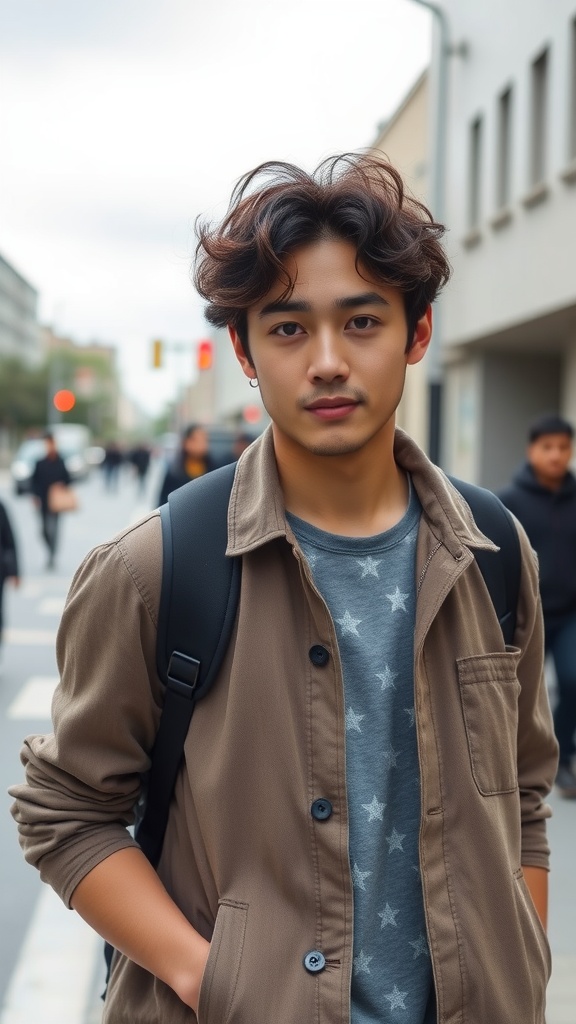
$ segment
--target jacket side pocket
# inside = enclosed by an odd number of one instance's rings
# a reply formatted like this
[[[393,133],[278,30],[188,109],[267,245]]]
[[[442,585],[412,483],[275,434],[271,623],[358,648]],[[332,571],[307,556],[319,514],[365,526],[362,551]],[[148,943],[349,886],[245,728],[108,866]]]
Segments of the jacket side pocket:
[[[248,908],[248,904],[230,900],[220,900],[208,958],[201,984],[199,999],[198,1016],[198,1024],[227,1024],[232,1011],[242,956]]]
[[[551,974],[552,966],[552,957],[548,939],[534,904],[524,876],[523,870],[520,868],[513,873],[521,904],[529,920],[529,929],[536,954],[542,958],[544,970],[542,986],[544,993]],[[526,937],[526,945],[529,950],[531,946],[530,939]],[[534,983],[538,979],[534,976]]]
[[[518,718],[518,698],[520,687],[516,674],[519,653],[516,649],[509,651],[457,659],[457,668],[463,714],[473,777],[479,792],[484,796],[489,796],[514,792],[518,787],[516,757]]]

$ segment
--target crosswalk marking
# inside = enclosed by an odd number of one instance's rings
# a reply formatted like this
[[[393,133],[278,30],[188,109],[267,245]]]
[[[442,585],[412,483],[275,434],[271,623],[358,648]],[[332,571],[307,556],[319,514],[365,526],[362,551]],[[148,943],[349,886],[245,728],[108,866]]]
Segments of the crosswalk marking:
[[[29,678],[7,709],[6,715],[11,720],[21,719],[51,719],[51,705],[54,692],[59,680],[57,676],[46,677],[42,676],[34,676]]]
[[[10,627],[5,630],[5,640],[7,644],[29,646],[51,646],[55,645],[57,630],[21,629]]]
[[[102,941],[77,914],[67,909],[48,886],[43,886],[27,931],[18,962],[8,987],[0,1014],[0,1024],[30,1024],[36,1020],[46,1024],[83,1024],[90,999],[97,955],[102,946]]]

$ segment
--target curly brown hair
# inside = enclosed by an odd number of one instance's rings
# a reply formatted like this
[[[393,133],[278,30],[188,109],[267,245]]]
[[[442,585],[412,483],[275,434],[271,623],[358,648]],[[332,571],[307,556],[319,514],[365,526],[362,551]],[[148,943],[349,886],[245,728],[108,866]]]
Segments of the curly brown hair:
[[[384,284],[399,287],[404,297],[408,331],[407,349],[412,343],[415,325],[450,277],[450,266],[440,241],[446,229],[434,220],[428,208],[406,192],[400,173],[387,161],[373,153],[347,153],[324,160],[311,175],[291,163],[266,162],[241,178],[233,191],[226,217],[217,227],[196,221],[197,241],[193,280],[199,293],[209,302],[204,310],[208,322],[217,327],[234,326],[249,358],[247,310],[265,296],[278,280],[286,284],[282,299],[289,297],[295,284],[286,268],[286,257],[298,248],[329,236],[351,242],[357,250],[356,266]]]

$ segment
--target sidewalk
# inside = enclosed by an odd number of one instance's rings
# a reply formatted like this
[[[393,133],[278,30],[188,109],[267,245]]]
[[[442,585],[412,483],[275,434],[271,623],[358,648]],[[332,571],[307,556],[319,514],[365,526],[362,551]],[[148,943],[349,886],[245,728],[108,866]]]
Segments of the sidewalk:
[[[552,977],[548,989],[546,1024],[575,1024],[576,1020],[576,954],[556,954],[553,958],[553,968]]]

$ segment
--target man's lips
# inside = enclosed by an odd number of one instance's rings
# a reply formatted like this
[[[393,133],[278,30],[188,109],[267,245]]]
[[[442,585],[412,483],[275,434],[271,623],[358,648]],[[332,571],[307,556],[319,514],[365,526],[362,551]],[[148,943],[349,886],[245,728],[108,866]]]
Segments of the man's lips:
[[[335,397],[319,399],[306,406],[306,410],[310,412],[318,418],[327,419],[338,419],[349,415],[358,407],[358,402],[352,399],[340,396]]]

